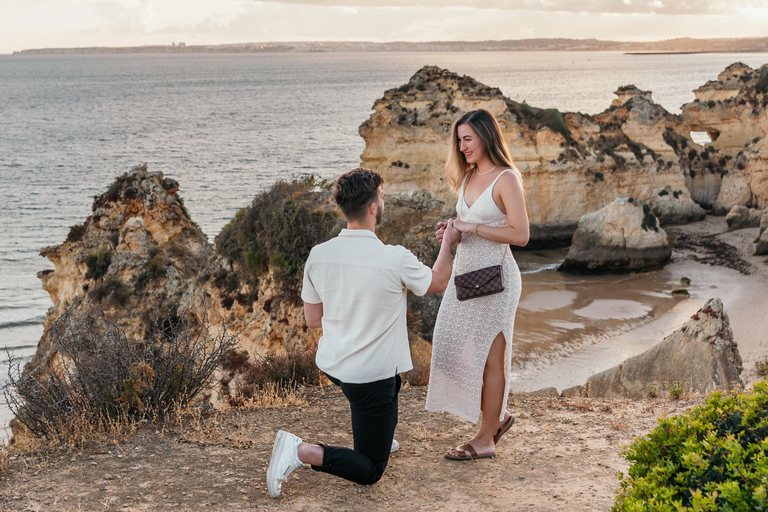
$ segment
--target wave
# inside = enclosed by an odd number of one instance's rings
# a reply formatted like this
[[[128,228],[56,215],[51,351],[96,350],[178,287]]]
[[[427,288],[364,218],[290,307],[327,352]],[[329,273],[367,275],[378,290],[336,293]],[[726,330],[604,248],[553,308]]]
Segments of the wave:
[[[36,326],[41,324],[45,317],[45,315],[39,315],[34,317],[25,319],[15,320],[0,320],[0,329],[4,329],[16,327],[29,326]]]
[[[551,264],[531,265],[531,268],[521,268],[520,271],[521,274],[532,274],[550,270],[555,270],[559,267],[560,263],[549,263]]]

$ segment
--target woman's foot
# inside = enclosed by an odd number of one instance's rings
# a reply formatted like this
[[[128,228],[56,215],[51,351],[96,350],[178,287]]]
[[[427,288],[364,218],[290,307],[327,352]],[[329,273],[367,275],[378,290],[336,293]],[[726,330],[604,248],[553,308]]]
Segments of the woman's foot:
[[[453,449],[446,452],[445,457],[454,460],[460,460],[482,458],[490,458],[495,456],[495,444],[491,441],[482,441],[476,437],[471,440]]]

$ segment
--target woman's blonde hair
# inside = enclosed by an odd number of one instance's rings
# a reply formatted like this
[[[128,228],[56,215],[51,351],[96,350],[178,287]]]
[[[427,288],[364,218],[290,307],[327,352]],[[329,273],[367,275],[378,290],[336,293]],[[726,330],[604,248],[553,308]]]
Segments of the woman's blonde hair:
[[[471,127],[480,139],[486,152],[494,165],[501,167],[515,169],[509,149],[504,139],[499,125],[493,114],[484,109],[477,109],[466,112],[454,122],[451,132],[451,140],[449,144],[449,152],[446,164],[446,177],[454,192],[458,191],[469,173],[475,170],[476,165],[467,163],[465,156],[459,149],[458,127],[465,124]]]

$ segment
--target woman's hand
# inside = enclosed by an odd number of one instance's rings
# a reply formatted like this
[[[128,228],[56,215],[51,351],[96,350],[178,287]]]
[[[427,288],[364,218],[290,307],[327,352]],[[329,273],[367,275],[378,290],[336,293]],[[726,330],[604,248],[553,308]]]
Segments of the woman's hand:
[[[457,230],[462,233],[475,233],[475,223],[465,222],[467,221],[462,221],[457,219],[453,223],[453,227]]]

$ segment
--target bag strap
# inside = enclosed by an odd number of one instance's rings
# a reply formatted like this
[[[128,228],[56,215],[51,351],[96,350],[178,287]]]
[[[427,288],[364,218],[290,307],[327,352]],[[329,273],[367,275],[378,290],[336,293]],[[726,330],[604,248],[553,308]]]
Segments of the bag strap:
[[[453,271],[454,278],[457,274],[458,262],[459,252],[459,248],[461,244],[460,242],[457,246],[456,251],[456,265],[454,265],[454,273]],[[510,250],[509,245],[507,244],[501,261],[501,265],[503,265],[506,255]]]

